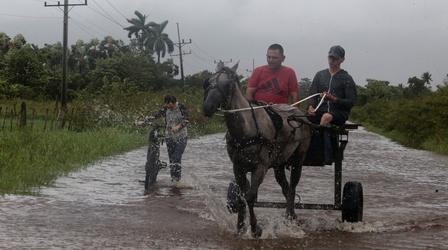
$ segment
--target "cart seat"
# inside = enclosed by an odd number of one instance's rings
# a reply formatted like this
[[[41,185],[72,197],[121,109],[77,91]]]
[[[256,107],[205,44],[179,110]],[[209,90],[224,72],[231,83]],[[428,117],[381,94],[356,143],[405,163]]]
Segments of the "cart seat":
[[[348,130],[354,130],[358,128],[360,124],[350,123],[346,123],[345,125],[339,126],[324,127],[318,126],[315,130],[314,128],[309,148],[303,166],[320,166],[331,165],[337,160],[338,154],[342,159],[342,154],[348,139]],[[342,138],[343,135],[346,135],[346,138]]]

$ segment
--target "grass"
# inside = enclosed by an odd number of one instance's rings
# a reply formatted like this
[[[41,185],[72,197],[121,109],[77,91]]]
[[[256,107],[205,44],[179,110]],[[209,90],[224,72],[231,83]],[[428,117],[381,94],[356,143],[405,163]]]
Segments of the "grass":
[[[448,134],[444,136],[439,134],[437,138],[433,137],[427,139],[422,143],[418,147],[414,146],[415,144],[409,136],[396,130],[387,131],[383,129],[371,125],[365,122],[362,122],[363,126],[368,130],[372,132],[380,134],[396,142],[408,147],[425,150],[431,151],[439,154],[448,155],[448,141],[444,138],[448,138]]]
[[[74,125],[77,132],[66,129],[59,129],[54,117],[55,103],[51,101],[26,101],[28,109],[27,116],[27,127],[18,129],[18,118],[11,119],[10,113],[14,106],[17,114],[23,100],[0,100],[0,106],[3,110],[0,114],[0,194],[12,193],[19,194],[31,194],[38,191],[37,187],[49,185],[59,176],[64,175],[84,167],[89,164],[104,157],[131,150],[146,144],[147,140],[146,135],[150,127],[137,130],[133,126],[133,118],[138,114],[149,114],[162,106],[162,97],[168,93],[157,92],[135,92],[128,93],[121,89],[113,89],[109,94],[94,98],[88,97],[69,104],[69,110],[88,107],[93,107],[98,104],[106,105],[113,112],[126,115],[127,120],[117,120],[112,118],[97,123],[98,113],[89,108],[82,110],[90,113],[85,117],[81,116],[80,119],[86,119],[88,126],[78,126]],[[202,115],[202,89],[191,89],[187,94],[175,89],[169,93],[178,96],[179,100],[187,106],[190,116],[189,134],[190,138],[213,133],[222,132],[226,130],[222,117],[206,118]]]
[[[33,193],[33,188],[45,185],[49,185],[58,176],[63,175],[80,168],[91,162],[106,156],[113,155],[122,152],[144,145],[146,138],[141,133],[126,131],[114,128],[106,128],[84,132],[75,132],[63,130],[58,130],[49,132],[26,129],[22,130],[5,131],[0,131],[0,193]]]

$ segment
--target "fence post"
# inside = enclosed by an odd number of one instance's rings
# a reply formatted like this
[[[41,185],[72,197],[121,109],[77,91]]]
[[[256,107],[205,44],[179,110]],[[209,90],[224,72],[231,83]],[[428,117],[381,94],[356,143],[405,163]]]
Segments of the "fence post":
[[[5,128],[6,120],[7,119],[8,107],[5,107],[5,113],[3,119],[2,130],[6,129]]]
[[[13,121],[15,117],[14,112],[14,111],[12,108],[10,114],[11,115],[10,120],[10,131],[12,131],[13,125]]]
[[[74,106],[71,111],[71,113],[69,117],[68,118],[68,130],[71,130],[72,128],[72,122],[74,114],[74,108],[75,110]]]
[[[49,114],[49,110],[47,107],[46,112],[44,123],[44,130],[43,128],[44,132],[47,128],[47,123]]]
[[[27,120],[27,111],[26,104],[27,103],[23,102],[22,101],[21,106],[19,121],[19,127],[22,128],[26,126]]]
[[[33,129],[34,121],[35,121],[36,111],[33,107],[32,110],[32,120],[30,122],[31,129]]]

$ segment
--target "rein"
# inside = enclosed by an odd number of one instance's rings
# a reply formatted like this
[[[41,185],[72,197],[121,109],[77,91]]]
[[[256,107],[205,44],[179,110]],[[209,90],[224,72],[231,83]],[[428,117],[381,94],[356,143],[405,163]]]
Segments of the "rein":
[[[218,110],[224,113],[233,113],[245,111],[252,110],[269,107],[279,105],[277,104],[269,104],[265,105],[253,107],[252,104],[250,107],[246,108],[235,109],[227,110],[220,109]],[[299,104],[316,96],[321,95],[321,93],[318,93],[311,95],[297,102],[290,105],[291,106],[295,106]],[[323,101],[325,98],[326,94],[324,94],[321,100],[316,108],[316,111],[322,105]],[[217,88],[218,90],[220,89],[218,88]]]

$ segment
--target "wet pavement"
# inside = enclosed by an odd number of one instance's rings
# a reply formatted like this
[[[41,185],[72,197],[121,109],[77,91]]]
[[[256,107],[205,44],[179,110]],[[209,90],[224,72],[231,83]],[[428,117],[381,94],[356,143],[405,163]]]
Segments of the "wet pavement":
[[[70,175],[57,179],[53,185],[41,189],[38,196],[21,196],[9,195],[0,197],[0,248],[23,249],[56,249],[63,248],[82,249],[105,248],[154,249],[377,249],[448,249],[448,157],[403,147],[383,137],[361,129],[351,132],[343,164],[343,181],[360,181],[364,190],[364,221],[360,223],[342,223],[340,211],[297,210],[298,218],[294,223],[285,220],[282,209],[256,208],[256,214],[264,231],[261,239],[252,239],[250,234],[236,235],[236,216],[229,214],[225,208],[226,187],[232,178],[232,168],[226,152],[223,134],[212,135],[189,141],[183,163],[183,181],[177,187],[171,183],[167,169],[161,170],[157,184],[148,196],[143,195],[144,168],[146,147],[125,154],[107,158]],[[297,189],[303,203],[333,203],[333,167],[321,167],[304,167],[301,181]],[[259,201],[283,201],[284,198],[270,170],[259,190]],[[162,158],[166,160],[166,149],[165,144],[162,148]]]

